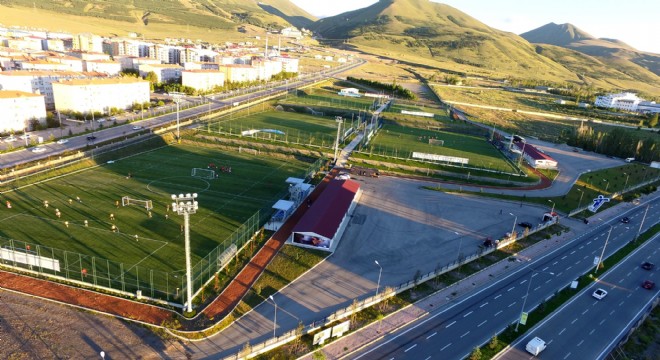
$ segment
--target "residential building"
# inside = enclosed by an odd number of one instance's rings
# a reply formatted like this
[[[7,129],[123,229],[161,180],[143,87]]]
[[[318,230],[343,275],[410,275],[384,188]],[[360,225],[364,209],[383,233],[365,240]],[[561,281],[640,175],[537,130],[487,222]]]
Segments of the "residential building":
[[[185,70],[219,70],[219,65],[218,63],[208,62],[188,62],[183,64]]]
[[[148,102],[150,98],[150,89],[149,82],[141,79],[129,77],[122,78],[88,79],[80,79],[64,80],[53,84],[53,92],[55,101],[55,105],[58,111],[72,111],[84,113],[95,112],[107,113],[112,108],[126,109],[133,105],[131,104]]]
[[[89,33],[81,33],[73,36],[72,43],[72,49],[75,50],[85,51],[92,52],[96,52],[103,53],[103,40],[100,36]]]
[[[286,56],[277,56],[279,57],[274,57],[270,59],[282,63],[282,71],[290,73],[298,73],[299,71],[299,59],[297,58],[293,58]]]
[[[598,96],[595,101],[594,105],[598,107],[611,108],[628,111],[632,112],[637,111],[637,107],[640,102],[644,101],[644,99],[637,97],[636,94],[628,92],[622,92],[624,93],[610,94],[603,96]]]
[[[35,71],[18,70],[14,71],[8,71],[0,72],[0,86],[5,90],[12,90],[37,94],[43,95],[43,100],[47,109],[54,109],[55,105],[53,93],[52,83],[65,79],[74,79],[87,78],[86,74],[67,71]]]
[[[85,63],[85,71],[92,72],[96,72],[106,74],[111,76],[118,75],[122,71],[121,63],[117,61],[103,60],[86,60]]]
[[[259,70],[251,65],[233,64],[228,64],[219,66],[220,71],[224,72],[225,76],[225,81],[235,83],[256,81],[259,77]]]
[[[57,38],[50,38],[42,40],[42,48],[45,50],[63,52],[65,51],[64,40]]]
[[[35,94],[28,92],[12,90],[0,90],[0,109],[2,109],[2,115],[0,118],[0,132],[22,131],[29,128],[31,120],[36,120],[43,124],[46,124],[46,110],[43,95]]]
[[[224,86],[225,73],[218,70],[184,70],[182,73],[182,85],[205,91],[212,90],[215,86]]]
[[[653,101],[643,101],[638,104],[637,111],[641,113],[660,113],[660,105]]]
[[[39,60],[34,59],[30,60],[14,60],[20,70],[27,70],[50,71],[68,71],[71,69],[70,65],[57,62],[53,62],[44,60]]]
[[[301,31],[294,27],[288,27],[286,28],[285,28],[280,31],[281,35],[286,37],[300,39],[298,38],[302,38],[303,35]]]
[[[169,82],[176,81],[181,78],[181,74],[183,67],[173,64],[144,64],[139,66],[139,72],[140,76],[145,77],[149,72],[153,72],[156,74],[159,83],[165,83]]]
[[[13,38],[7,39],[6,43],[8,47],[15,49],[24,50],[43,50],[42,41],[44,39],[36,37],[30,36],[25,36],[27,37]]]

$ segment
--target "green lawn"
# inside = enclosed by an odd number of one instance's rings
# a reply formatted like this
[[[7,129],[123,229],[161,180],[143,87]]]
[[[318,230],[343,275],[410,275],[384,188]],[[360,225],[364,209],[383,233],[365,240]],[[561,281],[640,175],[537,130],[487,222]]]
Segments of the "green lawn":
[[[357,157],[369,154],[412,159],[412,152],[418,152],[464,158],[468,158],[470,163],[466,166],[484,168],[507,172],[514,172],[515,170],[505,159],[494,146],[487,142],[485,137],[442,131],[430,130],[389,124],[385,124],[368,146],[362,149],[362,153]],[[443,145],[435,145],[429,144],[429,138],[445,141]]]
[[[286,190],[285,178],[292,176],[302,176],[310,164],[294,159],[280,160],[189,146],[170,146],[117,161],[4,193],[0,197],[3,205],[0,209],[0,246],[28,250],[44,257],[55,258],[60,261],[61,270],[57,275],[78,280],[100,282],[100,285],[118,288],[116,283],[134,281],[144,287],[144,282],[160,284],[164,289],[155,289],[171,295],[182,280],[184,271],[183,217],[170,210],[171,194],[198,193],[199,211],[190,216],[192,259],[193,265],[208,261],[204,257],[217,248],[261,208],[269,208]],[[211,163],[231,168],[231,173],[219,172],[219,178],[210,180],[191,177],[192,167],[205,168]],[[151,213],[141,206],[121,206],[122,196],[153,201]],[[88,278],[81,278],[81,269],[87,269]],[[119,284],[129,290],[133,284]],[[5,206],[8,200],[12,208]],[[60,218],[56,214],[56,209],[60,211]]]

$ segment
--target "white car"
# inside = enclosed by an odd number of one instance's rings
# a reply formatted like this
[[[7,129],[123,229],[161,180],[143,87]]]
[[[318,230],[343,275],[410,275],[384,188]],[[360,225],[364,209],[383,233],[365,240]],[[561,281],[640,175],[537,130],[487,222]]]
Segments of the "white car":
[[[42,147],[36,147],[31,150],[34,153],[41,153],[46,151],[46,148]]]
[[[18,137],[22,140],[28,139],[30,138],[30,134],[24,134]]]
[[[335,178],[338,180],[348,180],[350,179],[350,175],[346,173],[342,173],[340,174]]]
[[[138,130],[142,129],[142,126],[140,126],[136,125],[131,128],[134,130]]]
[[[12,135],[11,135],[3,140],[5,141],[3,142],[13,142],[17,140],[17,138]]]
[[[61,139],[56,142],[58,144],[64,144],[68,142],[70,140],[66,139]]]
[[[592,296],[597,299],[600,300],[604,298],[607,294],[607,293],[608,292],[603,289],[599,288],[593,292]]]

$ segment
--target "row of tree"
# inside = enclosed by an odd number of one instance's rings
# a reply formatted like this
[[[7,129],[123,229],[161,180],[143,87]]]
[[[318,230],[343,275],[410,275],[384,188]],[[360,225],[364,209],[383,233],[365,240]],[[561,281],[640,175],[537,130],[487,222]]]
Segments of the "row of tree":
[[[618,128],[608,131],[598,131],[587,125],[583,125],[568,134],[567,143],[569,145],[581,148],[585,150],[622,158],[632,157],[643,162],[660,161],[660,140],[649,136],[651,134],[644,134],[629,130]]]
[[[390,84],[383,83],[376,81],[360,78],[350,77],[349,75],[346,80],[356,83],[378,90],[382,90],[397,97],[405,99],[413,100],[416,98],[415,94],[411,91],[402,87],[394,82]]]

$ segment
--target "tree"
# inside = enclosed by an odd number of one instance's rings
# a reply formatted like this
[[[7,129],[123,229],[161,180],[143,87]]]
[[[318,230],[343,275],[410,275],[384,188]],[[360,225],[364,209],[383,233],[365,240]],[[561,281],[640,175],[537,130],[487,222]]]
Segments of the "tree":
[[[489,349],[494,350],[498,348],[499,344],[499,340],[497,336],[498,335],[494,335],[489,344]]]
[[[472,352],[469,357],[470,360],[481,360],[482,356],[482,355],[481,351],[479,347],[476,347]]]
[[[145,80],[149,81],[150,83],[150,91],[153,91],[155,87],[158,83],[158,77],[156,73],[152,71],[151,71],[145,76]]]
[[[654,113],[654,114],[649,120],[648,124],[650,128],[653,128],[657,126],[658,125],[658,121],[659,115],[658,113]]]

